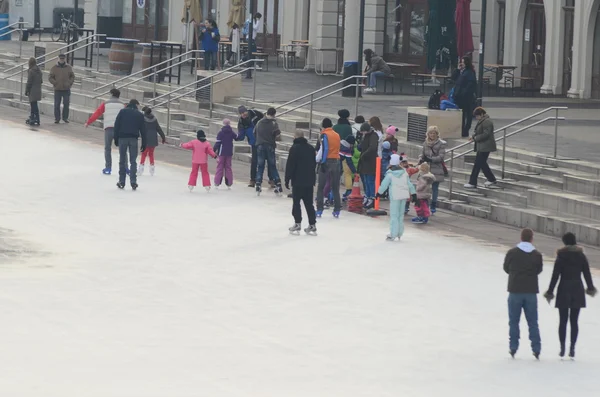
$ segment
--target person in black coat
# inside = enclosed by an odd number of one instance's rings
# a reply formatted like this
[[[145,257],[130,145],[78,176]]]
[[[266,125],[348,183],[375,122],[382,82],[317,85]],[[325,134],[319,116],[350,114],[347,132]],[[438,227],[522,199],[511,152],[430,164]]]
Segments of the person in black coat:
[[[476,74],[470,58],[468,57],[462,57],[459,67],[453,74],[451,78],[455,81],[454,94],[453,100],[462,111],[462,137],[468,137],[472,124],[474,104],[474,98],[476,93],[477,83]]]
[[[144,153],[147,142],[147,136],[144,115],[138,110],[139,102],[135,99],[131,99],[128,105],[118,113],[114,127],[114,143],[119,149],[120,160],[119,161],[119,181],[116,186],[120,189],[124,189],[125,184],[127,169],[126,170],[127,156],[129,152],[130,168],[130,178],[131,186],[133,190],[137,189],[137,167],[138,145],[138,139],[141,138],[141,144],[140,151]]]
[[[543,296],[550,302],[554,297],[554,289],[560,277],[560,282],[558,286],[555,307],[559,309],[559,326],[560,356],[563,357],[565,353],[565,346],[567,322],[570,321],[571,329],[571,341],[569,357],[573,358],[575,354],[575,346],[578,335],[578,320],[580,309],[586,307],[586,293],[594,297],[597,291],[593,284],[589,264],[582,248],[576,245],[576,236],[572,233],[566,233],[561,239],[566,246],[558,250],[550,285],[548,290]],[[583,273],[587,286],[585,291],[581,277]]]
[[[292,214],[295,221],[295,225],[289,228],[290,232],[297,232],[301,229],[302,213],[300,205],[301,201],[303,202],[309,219],[309,227],[304,231],[308,233],[316,233],[316,215],[313,200],[314,186],[316,182],[316,149],[310,144],[309,144],[302,131],[296,131],[293,145],[290,149],[286,165],[285,180],[285,188],[290,189],[290,181],[292,184],[292,195],[293,201]]]

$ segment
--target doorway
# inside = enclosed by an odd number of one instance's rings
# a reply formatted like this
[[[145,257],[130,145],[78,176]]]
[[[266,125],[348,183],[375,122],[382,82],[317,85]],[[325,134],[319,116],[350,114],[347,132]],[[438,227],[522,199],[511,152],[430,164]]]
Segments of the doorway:
[[[426,65],[425,31],[428,15],[428,5],[426,0],[386,0],[386,23],[385,32],[384,55],[386,60],[396,62],[404,62],[418,64],[424,69]]]
[[[591,95],[593,99],[600,99],[600,7],[597,13],[594,30],[593,51],[592,76],[592,80]]]
[[[168,39],[169,1],[170,0],[124,0],[123,5],[123,37],[140,40],[142,42],[150,42],[157,39],[163,41]],[[155,26],[157,16],[159,22],[158,35],[155,37]]]
[[[573,46],[574,22],[575,0],[567,0],[564,8],[565,28],[565,35],[563,45],[563,72],[562,89],[561,94],[566,95],[571,86],[572,70]]]
[[[544,79],[545,34],[546,32],[545,19],[544,0],[528,0],[525,16],[524,31],[523,30],[522,77],[530,77],[534,79],[533,85],[536,89],[542,86]]]

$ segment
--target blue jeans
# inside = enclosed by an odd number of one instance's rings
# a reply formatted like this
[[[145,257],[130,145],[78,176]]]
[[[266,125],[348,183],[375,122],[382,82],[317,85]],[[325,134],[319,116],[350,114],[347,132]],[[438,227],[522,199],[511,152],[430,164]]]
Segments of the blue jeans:
[[[204,56],[204,64],[205,70],[215,70],[217,61],[218,52],[205,51]]]
[[[439,186],[440,182],[434,182],[432,185],[432,195],[431,202],[433,203],[437,203],[438,196],[439,192]]]
[[[375,88],[377,84],[377,82],[376,80],[378,76],[385,76],[385,73],[381,71],[375,71],[377,72],[373,72],[369,73],[369,80],[368,87],[371,88]]]
[[[521,311],[523,311],[529,327],[529,338],[531,342],[531,348],[534,353],[541,353],[541,339],[538,324],[537,293],[509,293],[508,300],[509,326],[509,346],[511,351],[517,351],[519,346],[520,331],[519,324],[521,315]]]
[[[268,163],[268,169],[272,171],[272,175],[268,175],[273,179],[276,184],[280,184],[281,182],[278,171],[276,165],[275,152],[275,148],[270,145],[261,144],[257,146],[257,173],[255,181],[257,185],[262,183],[265,166],[265,162]]]
[[[368,198],[374,198],[375,196],[375,175],[370,175],[363,174],[361,177],[363,184],[365,196]]]

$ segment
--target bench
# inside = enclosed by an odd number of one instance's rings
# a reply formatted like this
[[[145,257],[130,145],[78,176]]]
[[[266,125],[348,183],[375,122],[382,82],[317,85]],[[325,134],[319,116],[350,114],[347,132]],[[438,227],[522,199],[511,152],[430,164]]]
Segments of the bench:
[[[511,95],[515,96],[514,95],[515,85],[514,86],[515,81],[520,81],[521,85],[520,90],[526,92],[531,92],[532,96],[537,89],[534,87],[535,79],[531,77],[520,77],[505,75],[502,81],[498,83],[499,86],[502,85],[504,89],[508,88],[510,85],[511,91]]]
[[[291,68],[296,68],[296,51],[294,50],[279,49],[277,50],[276,51],[277,55],[276,66],[279,67],[279,58],[281,55],[282,59],[287,56],[287,63],[293,67]]]
[[[269,55],[267,53],[261,52],[253,52],[252,54],[254,58],[260,59],[264,61],[264,62],[261,63],[266,66],[259,68],[256,69],[260,70],[264,70],[268,71],[268,59]]]
[[[446,84],[450,77],[443,75],[439,75],[420,73],[413,73],[412,75],[414,79],[415,91],[416,94],[418,91],[419,79],[421,84],[423,94],[425,91],[425,79],[430,78],[434,78],[442,80],[443,90],[443,92],[446,92]]]
[[[388,82],[390,82],[391,88],[391,93],[394,94],[394,81],[395,77],[393,73],[389,75],[382,75],[376,76],[376,87],[379,80],[383,80],[384,84],[384,93],[387,93],[387,88]]]

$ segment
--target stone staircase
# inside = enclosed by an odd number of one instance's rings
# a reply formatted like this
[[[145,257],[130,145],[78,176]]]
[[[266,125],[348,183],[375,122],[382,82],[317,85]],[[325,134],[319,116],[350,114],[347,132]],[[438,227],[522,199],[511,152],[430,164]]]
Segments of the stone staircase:
[[[468,155],[454,161],[452,195],[449,194],[449,177],[440,187],[439,207],[460,213],[479,217],[518,227],[529,227],[536,231],[559,237],[567,231],[574,232],[583,243],[600,247],[600,165],[576,159],[554,158],[520,149],[507,148],[504,180],[499,179],[497,187],[466,190],[463,186],[468,179],[475,155]],[[212,118],[207,104],[200,103],[191,96],[182,98],[172,104],[170,115],[171,124],[167,140],[171,144],[179,144],[195,138],[195,131],[202,127],[207,133],[209,140],[213,140],[221,127],[223,118],[231,118],[234,129],[237,125],[237,109],[240,105],[265,111],[270,106],[278,107],[278,104],[239,98],[228,98],[224,104],[213,104]],[[76,82],[72,92],[71,121],[83,124],[105,98],[93,98],[99,93],[92,90],[107,82],[116,80],[116,76],[76,67]],[[303,130],[308,138],[311,127],[313,144],[318,133],[321,119],[328,116],[334,121],[338,118],[320,111],[316,103],[313,115],[313,124],[309,126],[308,109],[297,109],[277,119],[282,131],[282,140],[276,150],[278,168],[283,171],[295,131]],[[8,79],[0,72],[0,104],[29,111],[29,103],[19,101],[20,79],[18,75]],[[135,98],[146,104],[153,94],[152,82],[141,81],[122,90],[123,101]],[[53,114],[53,93],[44,72],[43,100],[39,103],[42,114]],[[236,142],[234,158],[239,161],[250,162],[250,147],[244,142]],[[401,150],[415,160],[421,152],[421,145],[400,140]],[[489,163],[497,178],[501,177],[502,154],[500,150],[490,156]],[[18,60],[16,56],[9,54],[0,54],[0,71],[13,66]],[[167,113],[166,108],[155,108],[154,113],[166,132]],[[168,92],[170,88],[168,84],[157,84],[157,95]],[[448,143],[448,149],[462,142],[456,141]],[[279,113],[289,108],[278,108]],[[96,122],[96,126],[100,127],[102,122]]]

